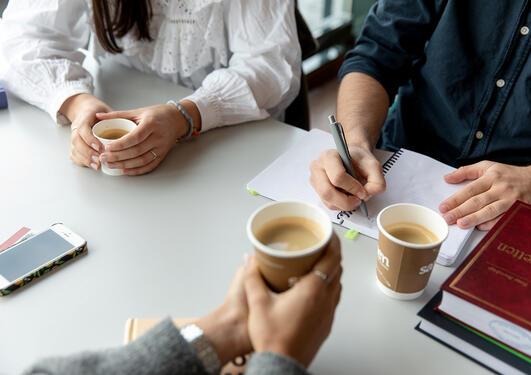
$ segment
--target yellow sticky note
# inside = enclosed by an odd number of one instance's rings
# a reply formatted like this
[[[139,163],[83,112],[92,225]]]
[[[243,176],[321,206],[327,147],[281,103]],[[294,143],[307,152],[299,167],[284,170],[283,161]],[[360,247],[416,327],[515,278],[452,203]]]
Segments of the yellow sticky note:
[[[358,231],[354,230],[351,229],[346,232],[344,237],[351,240],[355,239],[359,233]]]
[[[248,188],[247,187],[248,192],[252,195],[259,195],[259,193],[252,189]]]

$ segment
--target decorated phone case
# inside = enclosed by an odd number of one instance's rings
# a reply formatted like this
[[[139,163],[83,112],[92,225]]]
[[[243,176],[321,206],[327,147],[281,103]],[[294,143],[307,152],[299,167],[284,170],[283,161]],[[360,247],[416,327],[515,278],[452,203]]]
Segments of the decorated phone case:
[[[0,296],[4,296],[8,295],[12,293],[16,290],[28,284],[32,281],[48,273],[62,265],[70,260],[75,258],[87,252],[87,246],[86,241],[84,244],[70,251],[62,256],[62,257],[43,266],[39,269],[30,274],[12,282],[9,286],[3,289],[0,289]]]

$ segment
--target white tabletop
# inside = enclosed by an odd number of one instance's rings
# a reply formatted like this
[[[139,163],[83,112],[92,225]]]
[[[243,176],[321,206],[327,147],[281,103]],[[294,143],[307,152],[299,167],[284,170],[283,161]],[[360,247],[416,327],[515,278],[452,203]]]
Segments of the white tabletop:
[[[245,233],[245,224],[250,213],[269,200],[248,194],[245,184],[304,133],[300,130],[271,120],[213,130],[175,148],[154,172],[140,177],[111,177],[73,164],[69,159],[69,128],[57,126],[45,113],[10,96],[10,109],[0,111],[1,188],[0,242],[22,226],[44,231],[51,223],[61,221],[88,240],[88,254],[10,296],[0,298],[0,373],[16,374],[38,358],[121,345],[125,321],[131,317],[196,317],[204,315],[220,304],[243,254],[252,250]],[[342,241],[343,263],[343,291],[332,332],[310,368],[314,374],[411,374],[486,373],[485,369],[413,329],[420,319],[415,314],[430,298],[453,269],[436,265],[425,295],[412,302],[397,301],[382,295],[375,283],[376,241],[361,235],[355,240],[344,239],[345,228],[334,226]],[[127,109],[160,103],[185,96],[189,91],[148,75],[111,64],[100,70],[96,78],[97,95],[116,109]],[[480,239],[476,232],[469,243],[469,249]]]

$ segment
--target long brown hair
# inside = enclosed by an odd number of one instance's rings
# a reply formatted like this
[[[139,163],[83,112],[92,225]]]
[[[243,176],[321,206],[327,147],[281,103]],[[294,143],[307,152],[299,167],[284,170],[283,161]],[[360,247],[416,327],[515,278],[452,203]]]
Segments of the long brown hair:
[[[135,36],[139,40],[152,40],[149,31],[149,25],[152,14],[152,9],[150,0],[112,0],[114,5],[114,11],[112,15],[108,0],[92,0],[94,17],[95,31],[100,43],[105,50],[112,53],[122,53],[122,49],[117,43],[115,38],[120,38],[127,34],[130,30],[134,29]]]

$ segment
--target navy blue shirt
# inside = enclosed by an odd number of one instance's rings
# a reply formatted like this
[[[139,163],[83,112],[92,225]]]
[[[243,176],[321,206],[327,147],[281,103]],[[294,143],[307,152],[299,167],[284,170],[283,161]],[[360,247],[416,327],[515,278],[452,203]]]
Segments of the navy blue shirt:
[[[380,0],[372,8],[354,49],[349,51],[339,73],[340,79],[350,72],[363,72],[378,80],[387,91],[392,103],[397,95],[396,102],[389,114],[381,134],[380,147],[393,150],[403,147],[428,155],[453,166],[465,165],[486,159],[517,165],[531,165],[531,65],[529,57],[531,48],[531,27],[530,0]]]

